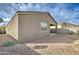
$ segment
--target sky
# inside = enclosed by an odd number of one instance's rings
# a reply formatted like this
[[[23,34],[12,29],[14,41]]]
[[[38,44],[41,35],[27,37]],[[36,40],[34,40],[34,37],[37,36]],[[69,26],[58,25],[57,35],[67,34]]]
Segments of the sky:
[[[0,3],[0,18],[3,18],[5,22],[6,21],[7,21],[11,20],[12,16],[18,11],[40,11],[49,12],[52,16],[57,22],[59,24],[65,22],[71,23],[74,24],[78,24],[79,26],[79,4],[77,3]]]

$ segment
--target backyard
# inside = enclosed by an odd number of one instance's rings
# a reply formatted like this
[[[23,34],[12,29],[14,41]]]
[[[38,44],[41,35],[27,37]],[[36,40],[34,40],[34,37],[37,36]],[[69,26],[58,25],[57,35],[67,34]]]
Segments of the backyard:
[[[12,55],[73,55],[73,54],[77,55],[78,54],[79,56],[79,49],[76,49],[75,46],[76,43],[75,42],[79,40],[79,36],[75,34],[69,35],[71,34],[52,34],[44,38],[41,38],[37,40],[28,42],[29,43],[20,43],[22,44],[18,43],[14,45],[9,47],[3,46],[0,45],[0,54],[2,55],[3,53],[3,55],[7,54]],[[3,43],[9,41],[16,41],[14,39],[6,34],[0,34],[0,43]]]

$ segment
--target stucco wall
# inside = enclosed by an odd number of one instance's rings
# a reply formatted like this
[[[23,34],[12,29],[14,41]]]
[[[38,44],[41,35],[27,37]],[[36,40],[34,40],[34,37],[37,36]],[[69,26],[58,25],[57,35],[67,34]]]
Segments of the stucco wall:
[[[24,42],[24,41],[28,42],[33,40],[39,38],[49,35],[50,31],[50,25],[51,19],[50,21],[51,18],[47,15],[49,14],[19,14],[19,38],[20,42]],[[41,31],[40,22],[47,22],[48,25],[47,30],[48,31],[43,31],[45,32]]]
[[[56,24],[48,14],[49,13],[16,13],[16,14],[13,18],[9,23],[6,29],[7,30],[7,34],[11,35],[13,37],[19,41],[20,42],[31,42],[29,41],[33,42],[32,41],[42,37],[44,37],[48,35],[49,35],[50,31],[50,24],[55,24],[56,26]],[[47,24],[47,30],[45,31],[41,31],[41,27],[40,23],[42,22],[46,22]]]
[[[61,26],[59,23],[57,26],[58,29],[62,27]]]
[[[14,38],[18,40],[18,15],[16,15],[8,24],[6,28],[6,32],[7,34],[12,36]]]

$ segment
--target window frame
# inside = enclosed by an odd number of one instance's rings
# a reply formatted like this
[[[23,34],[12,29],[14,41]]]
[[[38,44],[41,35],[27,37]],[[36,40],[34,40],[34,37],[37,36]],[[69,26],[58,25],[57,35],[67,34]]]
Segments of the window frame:
[[[40,31],[42,32],[46,32],[48,28],[48,23],[45,21],[41,21],[40,24]]]

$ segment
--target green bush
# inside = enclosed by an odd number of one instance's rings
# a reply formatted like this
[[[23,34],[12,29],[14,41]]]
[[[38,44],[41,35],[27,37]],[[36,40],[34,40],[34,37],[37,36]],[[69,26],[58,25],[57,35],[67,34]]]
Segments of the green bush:
[[[6,33],[6,29],[5,26],[0,26],[0,34],[2,34]]]
[[[5,26],[0,26],[1,31],[2,30],[5,30]]]
[[[0,23],[4,21],[3,18],[0,18]]]
[[[10,47],[16,44],[15,43],[14,41],[8,41],[6,42],[5,42],[2,44],[4,48],[5,47]]]

